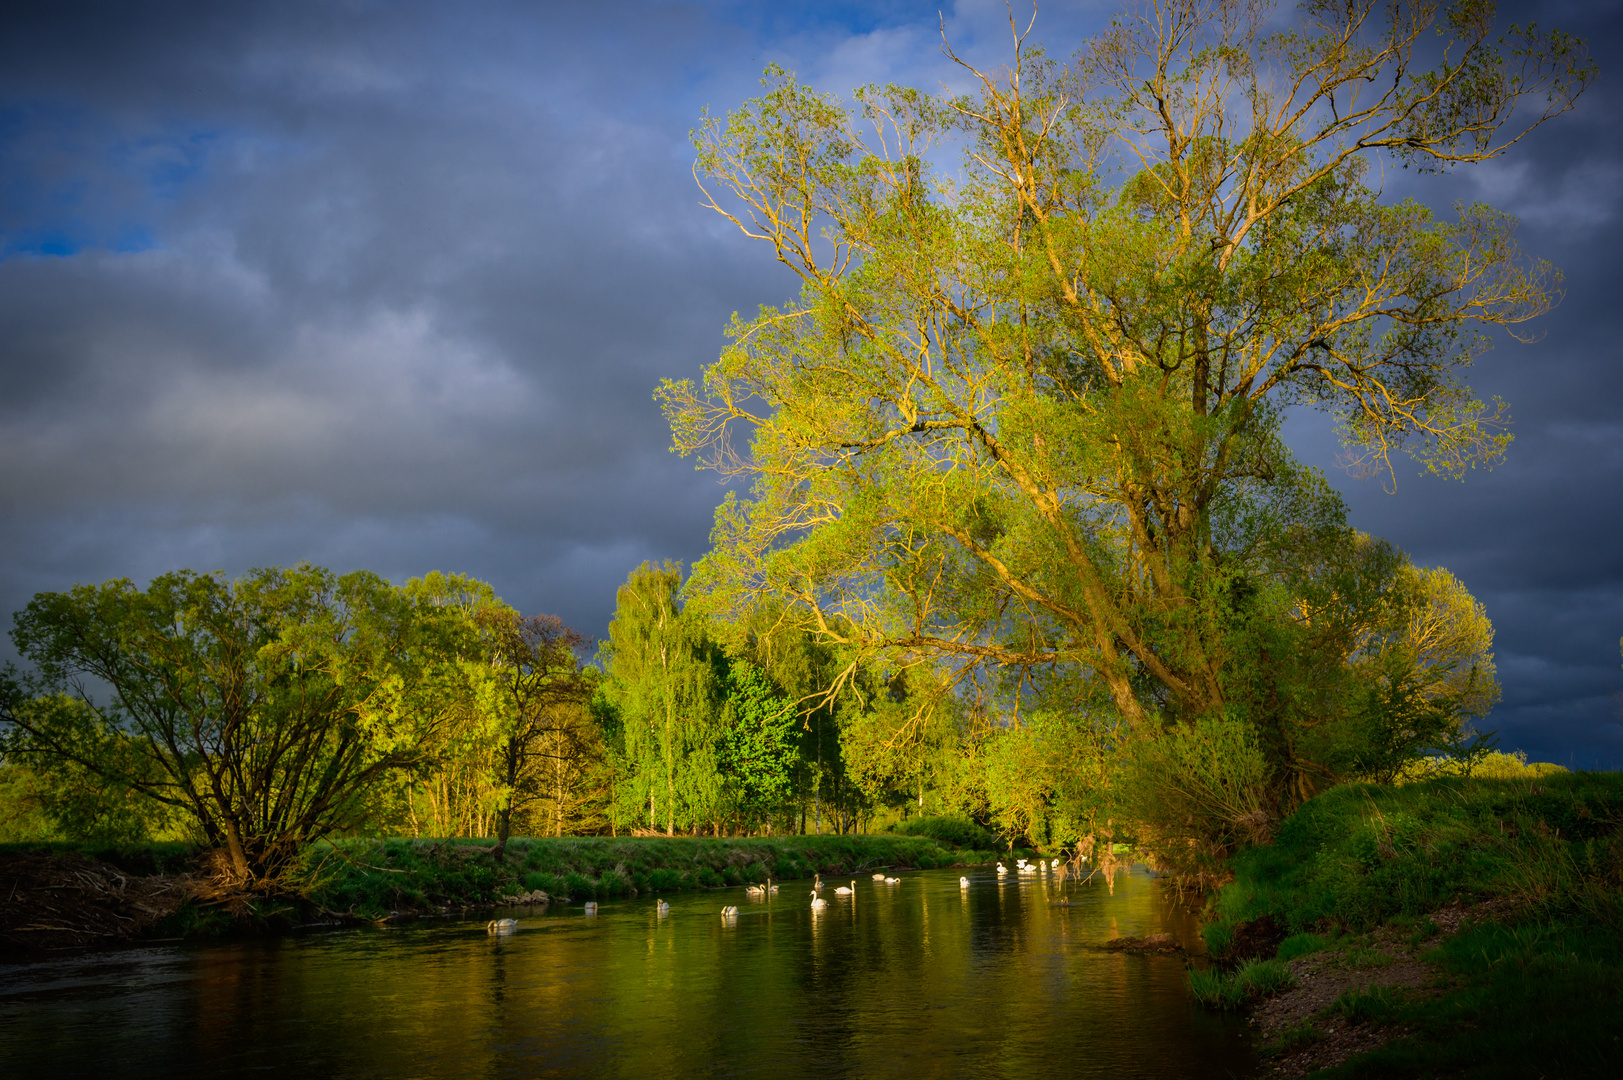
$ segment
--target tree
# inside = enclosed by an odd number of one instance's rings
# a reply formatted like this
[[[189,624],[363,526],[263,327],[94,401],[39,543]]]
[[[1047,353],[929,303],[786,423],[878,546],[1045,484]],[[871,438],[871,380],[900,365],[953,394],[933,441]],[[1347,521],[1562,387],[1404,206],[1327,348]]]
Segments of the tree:
[[[485,720],[481,732],[497,749],[496,845],[492,857],[502,859],[509,838],[515,809],[546,796],[536,774],[543,758],[554,757],[560,762],[577,759],[578,719],[566,706],[580,706],[590,694],[578,657],[588,640],[566,626],[555,616],[520,617],[512,611],[488,608],[477,613],[478,626],[489,653],[480,705]]]
[[[124,579],[37,596],[14,617],[13,642],[37,670],[25,679],[9,673],[0,717],[9,725],[4,752],[13,760],[72,763],[116,788],[138,792],[185,816],[223,856],[223,876],[252,888],[273,890],[303,846],[322,836],[362,824],[369,785],[422,760],[446,714],[438,695],[440,677],[468,645],[466,623],[365,571],[341,575],[305,564],[252,571],[236,580],[184,571],[159,576],[143,591]]]
[[[742,658],[730,661],[725,680],[726,696],[722,721],[722,767],[729,780],[731,805],[747,825],[760,821],[784,803],[790,793],[792,772],[796,759],[794,706],[757,667]]]
[[[1290,597],[1274,597],[1269,535],[1346,536],[1344,508],[1317,475],[1294,464],[1279,435],[1286,406],[1309,405],[1334,415],[1348,444],[1378,468],[1399,448],[1446,475],[1497,460],[1508,442],[1502,405],[1478,401],[1465,376],[1492,328],[1514,327],[1550,308],[1560,276],[1516,248],[1513,219],[1477,203],[1443,219],[1415,201],[1388,203],[1368,176],[1388,164],[1432,171],[1500,158],[1528,129],[1568,109],[1593,75],[1578,41],[1516,28],[1496,40],[1492,3],[1305,3],[1297,29],[1270,34],[1271,2],[1176,0],[1137,8],[1060,66],[1014,34],[1014,64],[1000,75],[968,68],[980,90],[963,98],[867,87],[851,108],[770,67],[766,94],[696,131],[697,169],[712,207],[772,250],[802,281],[799,302],[732,322],[730,344],[699,386],[666,380],[658,391],[680,451],[752,486],[717,509],[714,551],[695,569],[694,604],[734,620],[762,595],[787,603],[822,640],[971,677],[975,669],[1081,672],[1104,690],[1139,738],[1225,712],[1233,694],[1259,685],[1254,644],[1261,618],[1288,619]],[[1291,739],[1266,739],[1289,790],[1320,765],[1290,760]],[[956,145],[964,155],[957,177],[936,177],[934,160]]]
[[[647,800],[649,829],[663,820],[668,836],[675,833],[677,824],[712,819],[721,804],[721,781],[713,743],[720,704],[720,652],[708,636],[704,620],[682,610],[677,600],[683,577],[679,565],[644,563],[632,571],[617,593],[617,605],[601,655],[607,678],[605,690],[619,716],[626,757],[634,771],[630,781],[636,798]]]

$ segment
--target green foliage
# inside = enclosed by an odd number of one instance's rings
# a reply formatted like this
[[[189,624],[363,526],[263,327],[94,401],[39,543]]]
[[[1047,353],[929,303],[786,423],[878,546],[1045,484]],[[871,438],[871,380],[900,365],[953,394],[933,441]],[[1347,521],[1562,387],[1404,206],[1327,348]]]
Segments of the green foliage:
[[[185,874],[195,871],[202,850],[197,844],[177,841],[105,842],[86,841],[34,840],[23,842],[0,842],[0,858],[12,853],[40,853],[52,855],[75,855],[89,860],[108,864],[133,875]]]
[[[1325,1033],[1313,1021],[1303,1021],[1279,1034],[1273,1041],[1263,1048],[1264,1055],[1279,1056],[1291,1054],[1322,1039]]]
[[[927,837],[955,847],[989,852],[995,850],[999,845],[993,836],[966,814],[920,817],[907,820],[894,827],[891,831],[898,835]]]
[[[751,881],[804,879],[816,871],[832,877],[887,867],[951,866],[959,856],[928,838],[877,835],[758,838],[621,837],[512,838],[501,861],[492,860],[490,846],[475,841],[342,840],[319,843],[306,854],[303,869],[312,898],[329,910],[377,918],[395,911],[494,906],[502,896],[540,889],[559,901],[719,887]]]
[[[721,624],[748,624],[764,598],[778,621],[844,653],[846,667],[976,700],[1003,694],[992,728],[958,733],[990,778],[985,805],[1004,832],[1096,836],[1104,820],[1052,780],[1051,740],[1014,723],[1028,694],[1060,717],[1083,717],[1104,698],[1137,739],[1151,741],[1219,719],[1254,725],[1267,800],[1252,798],[1256,762],[1245,752],[1231,775],[1181,778],[1171,791],[1201,808],[1200,866],[1219,858],[1256,801],[1274,817],[1350,772],[1384,776],[1455,735],[1496,696],[1482,610],[1444,573],[1400,570],[1390,548],[1360,542],[1324,478],[1294,461],[1280,434],[1288,408],[1321,407],[1378,468],[1400,447],[1448,475],[1499,458],[1508,442],[1500,404],[1478,401],[1466,376],[1491,327],[1520,323],[1549,309],[1558,275],[1518,252],[1511,218],[1476,204],[1443,218],[1413,202],[1389,203],[1371,175],[1384,158],[1440,167],[1498,157],[1526,130],[1510,116],[1527,95],[1530,127],[1570,107],[1594,72],[1563,35],[1493,34],[1491,8],[1309,4],[1295,29],[1274,37],[1271,7],[1137,6],[1066,66],[1017,41],[1009,65],[960,96],[869,86],[847,103],[770,67],[763,94],[696,130],[697,171],[710,205],[770,249],[802,282],[798,299],[732,323],[729,345],[699,384],[666,381],[658,391],[678,448],[741,483],[717,511],[713,550],[695,570],[691,600]],[[933,707],[892,694],[851,725],[866,793],[952,772],[928,767]],[[1342,106],[1374,82],[1395,90],[1356,108]],[[1141,823],[1181,844],[1167,814]],[[1434,29],[1445,38],[1437,51],[1414,46]],[[1237,138],[1235,109],[1252,119]],[[944,146],[964,155],[942,168]]]
[[[718,823],[726,808],[718,749],[724,671],[723,657],[702,619],[682,612],[678,599],[683,573],[678,565],[644,563],[633,571],[617,594],[617,607],[599,656],[608,677],[602,690],[617,718],[625,775],[617,794],[616,820],[624,827],[664,828],[669,834],[680,828]]]
[[[365,821],[369,789],[390,773],[419,762],[443,717],[441,696],[467,635],[465,613],[424,603],[368,572],[340,575],[304,564],[291,569],[262,569],[235,580],[183,571],[159,576],[143,591],[125,579],[36,596],[14,619],[13,642],[36,671],[22,680],[7,675],[3,706],[7,758],[43,769],[83,769],[118,791],[137,792],[167,808],[221,852],[235,880],[271,888],[307,843],[331,832],[358,827]],[[85,684],[108,687],[105,701],[68,695]]]
[[[1271,771],[1253,726],[1230,714],[1201,717],[1192,722],[1172,727],[1158,738],[1136,741],[1128,747],[1122,784],[1121,804],[1131,819],[1143,824],[1147,839],[1163,862],[1190,883],[1215,879],[1221,871],[1221,859],[1237,843],[1267,838],[1271,821],[1269,791]]]
[[[794,705],[774,687],[764,673],[746,660],[734,660],[729,664],[725,682],[726,702],[723,712],[722,769],[728,775],[731,801],[746,822],[762,820],[769,811],[786,804],[791,788],[791,774],[796,761]]]
[[[1288,965],[1280,960],[1259,958],[1248,961],[1235,970],[1227,971],[1219,968],[1191,969],[1188,977],[1191,992],[1197,1002],[1209,1008],[1224,1010],[1238,1009],[1259,999],[1277,993],[1294,985],[1295,978]]]

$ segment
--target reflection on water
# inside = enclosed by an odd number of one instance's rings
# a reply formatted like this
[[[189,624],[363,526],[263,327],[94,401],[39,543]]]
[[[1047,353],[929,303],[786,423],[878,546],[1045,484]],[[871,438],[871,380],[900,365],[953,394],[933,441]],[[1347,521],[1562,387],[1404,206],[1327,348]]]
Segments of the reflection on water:
[[[1198,1011],[1188,1002],[1179,958],[1106,953],[1098,945],[1112,937],[1169,931],[1191,942],[1195,927],[1140,870],[1117,878],[1113,896],[1100,881],[1059,885],[1043,878],[999,879],[989,869],[970,871],[971,885],[961,890],[958,870],[904,873],[896,885],[858,878],[853,897],[832,896],[825,910],[811,910],[808,883],[790,882],[769,901],[750,900],[741,889],[669,895],[669,915],[659,916],[654,896],[604,903],[591,918],[578,906],[499,911],[521,921],[513,934],[489,935],[484,918],[206,945],[166,944],[0,968],[0,1075],[447,1077],[614,1076],[1010,1076],[1207,1077],[1246,1072],[1252,1061],[1242,1025]],[[737,918],[719,917],[726,904],[738,905]]]

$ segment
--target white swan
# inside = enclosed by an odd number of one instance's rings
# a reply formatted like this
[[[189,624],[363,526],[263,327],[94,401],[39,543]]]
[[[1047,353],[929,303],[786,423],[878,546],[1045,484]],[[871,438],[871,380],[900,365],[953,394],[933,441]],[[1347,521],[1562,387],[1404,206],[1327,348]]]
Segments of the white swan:
[[[767,879],[768,885],[768,895],[776,895],[780,889],[779,885],[772,884],[770,878]]]
[[[721,910],[721,915],[723,919],[732,918],[738,916],[738,908],[735,906],[724,906]]]
[[[1005,876],[1008,872],[1007,866],[999,862],[997,865],[997,872],[999,876]]]
[[[881,881],[885,880],[886,876],[883,872],[875,873],[872,875],[872,879],[877,881]]]
[[[811,903],[811,908],[815,911],[828,907],[828,901],[818,896],[814,889],[811,894],[812,898]]]
[[[513,931],[518,925],[518,920],[509,918],[490,921],[487,927],[487,932],[491,934],[498,934]]]
[[[670,905],[666,902],[662,900],[656,900],[656,914],[660,917],[664,917],[668,915],[670,910]]]
[[[970,882],[967,876],[961,876],[959,883],[962,888],[969,888]]]
[[[836,895],[850,895],[854,894],[854,887],[855,881],[852,879],[849,887],[845,886],[837,887],[835,890]]]
[[[767,895],[767,891],[765,887],[761,885],[751,885],[746,888],[747,895],[753,898],[763,898]]]
[[[900,883],[900,879],[896,877],[888,877],[884,879],[886,884],[890,884],[892,885]]]
[[[598,908],[598,903],[594,901],[584,903],[584,914],[591,915],[597,914]]]

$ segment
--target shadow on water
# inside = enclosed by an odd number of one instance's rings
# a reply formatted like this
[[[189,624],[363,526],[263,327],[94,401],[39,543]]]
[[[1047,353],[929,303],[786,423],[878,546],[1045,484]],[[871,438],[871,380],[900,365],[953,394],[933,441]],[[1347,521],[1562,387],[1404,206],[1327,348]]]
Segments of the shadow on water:
[[[1193,944],[1196,926],[1142,871],[1118,877],[1113,895],[1100,880],[1061,886],[1044,879],[1000,880],[986,868],[962,890],[957,869],[904,874],[895,886],[858,878],[853,898],[833,897],[820,913],[809,907],[809,883],[790,882],[769,902],[752,902],[740,889],[671,895],[669,915],[657,915],[654,896],[603,904],[595,916],[576,906],[499,911],[521,921],[515,933],[492,937],[482,920],[432,920],[406,926],[202,945],[164,944],[0,968],[0,1076],[237,1076],[281,1074],[342,1077],[753,1076],[867,1075],[1028,1077],[1052,1070],[1068,1075],[1175,1078],[1245,1074],[1255,1064],[1243,1024],[1196,1010],[1187,997],[1180,958],[1115,954],[1099,948],[1110,937],[1169,932]],[[735,920],[718,917],[724,903],[740,907]]]

